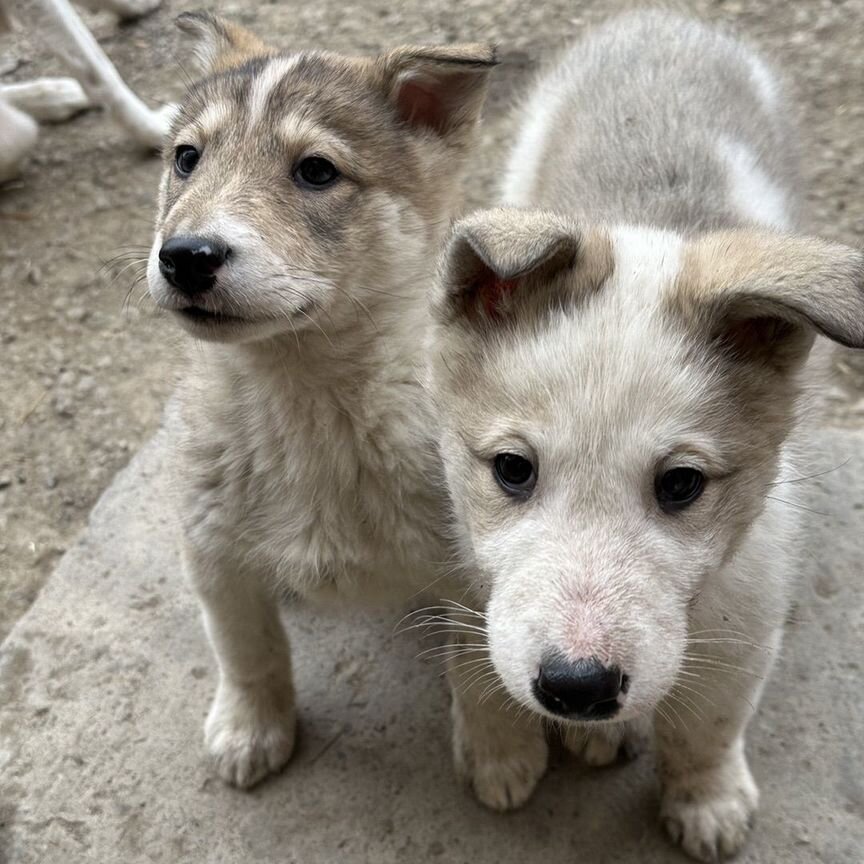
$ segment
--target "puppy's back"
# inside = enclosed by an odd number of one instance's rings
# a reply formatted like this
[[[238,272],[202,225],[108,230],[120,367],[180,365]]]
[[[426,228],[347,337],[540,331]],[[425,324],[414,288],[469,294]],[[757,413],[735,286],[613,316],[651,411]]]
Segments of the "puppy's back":
[[[504,203],[553,209],[599,221],[642,223],[688,232],[753,222],[781,229],[794,225],[796,206],[789,190],[797,188],[796,155],[780,84],[768,66],[746,46],[717,30],[670,13],[653,11],[628,14],[605,23],[568,51],[529,93],[518,141],[506,173],[503,190]]]

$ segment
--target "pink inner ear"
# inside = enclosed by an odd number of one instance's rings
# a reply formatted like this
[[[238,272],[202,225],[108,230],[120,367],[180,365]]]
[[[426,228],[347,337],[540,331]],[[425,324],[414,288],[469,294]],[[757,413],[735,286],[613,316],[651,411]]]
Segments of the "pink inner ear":
[[[413,125],[425,126],[440,132],[444,130],[447,120],[444,103],[433,90],[414,79],[407,79],[401,82],[397,98],[397,108],[401,117]]]
[[[516,279],[504,280],[493,273],[489,272],[481,281],[478,288],[479,299],[486,314],[491,318],[495,319],[500,317],[504,298],[516,288]]]

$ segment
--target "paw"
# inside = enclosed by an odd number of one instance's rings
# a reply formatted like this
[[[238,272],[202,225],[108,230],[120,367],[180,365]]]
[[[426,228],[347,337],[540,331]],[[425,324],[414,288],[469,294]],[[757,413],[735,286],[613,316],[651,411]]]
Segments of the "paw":
[[[531,796],[548,767],[548,747],[541,725],[514,727],[510,719],[498,717],[496,729],[475,729],[472,737],[461,722],[454,722],[454,759],[457,773],[472,789],[478,800],[488,808],[498,811],[505,811],[522,807]]]
[[[162,0],[104,0],[99,5],[107,11],[110,11],[117,15],[121,20],[133,20],[144,16],[152,12],[160,6]],[[90,0],[91,5],[95,0]]]
[[[521,807],[528,801],[547,768],[548,756],[544,745],[544,752],[527,752],[497,759],[487,758],[478,761],[473,765],[469,781],[476,797],[484,806],[497,811],[507,811]]]
[[[669,837],[694,859],[707,862],[719,862],[738,853],[745,844],[754,819],[758,803],[758,790],[744,762],[736,771],[708,772],[668,785],[665,791],[661,811],[661,821]]]
[[[271,679],[254,685],[238,685],[221,682],[205,724],[205,739],[219,775],[226,783],[241,788],[248,788],[281,769],[291,757],[295,744],[296,720],[291,685]]]
[[[41,122],[62,122],[88,108],[90,104],[89,100],[78,81],[71,78],[42,78],[8,85],[2,88],[3,95],[9,103]]]
[[[636,720],[611,725],[593,726],[586,724],[567,727],[564,734],[564,744],[569,751],[580,757],[589,766],[598,768],[610,766],[620,760],[632,761],[648,748],[650,732],[650,722]]]

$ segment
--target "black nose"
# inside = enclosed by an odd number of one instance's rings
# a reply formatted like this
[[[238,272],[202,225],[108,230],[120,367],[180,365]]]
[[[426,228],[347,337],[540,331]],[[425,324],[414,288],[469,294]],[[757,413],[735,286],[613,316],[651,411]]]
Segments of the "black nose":
[[[207,291],[215,282],[215,273],[225,261],[229,253],[228,247],[219,241],[198,236],[178,236],[170,239],[164,243],[159,252],[159,264],[160,272],[169,283],[185,294],[195,294]]]
[[[543,662],[538,676],[533,683],[534,694],[543,707],[555,714],[577,717],[583,719],[602,719],[612,717],[620,708],[617,697],[627,686],[627,676],[623,675],[617,666],[605,667],[596,658],[580,659],[574,662],[558,657],[550,657]]]

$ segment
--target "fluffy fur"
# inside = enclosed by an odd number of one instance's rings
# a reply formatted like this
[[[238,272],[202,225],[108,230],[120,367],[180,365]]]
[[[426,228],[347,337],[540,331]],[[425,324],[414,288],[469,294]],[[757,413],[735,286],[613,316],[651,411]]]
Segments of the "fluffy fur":
[[[455,226],[443,261],[431,347],[431,385],[443,418],[442,448],[462,546],[488,597],[486,624],[492,662],[512,698],[531,711],[547,714],[534,686],[549,655],[575,662],[588,657],[627,676],[614,721],[604,723],[611,746],[591,745],[600,762],[614,751],[623,722],[655,719],[663,786],[662,819],[672,839],[706,862],[737,853],[745,841],[759,798],[745,755],[744,735],[780,642],[795,572],[803,521],[794,480],[807,474],[810,463],[796,458],[812,365],[807,359],[816,333],[864,348],[864,255],[839,245],[774,232],[794,225],[795,178],[780,86],[758,57],[730,37],[667,13],[640,13],[609,22],[571,50],[529,95],[521,134],[507,172],[503,200],[524,207],[477,213]],[[707,478],[702,495],[684,509],[669,513],[657,500],[656,479],[675,467],[696,468]],[[537,483],[527,496],[508,496],[494,477],[495,457],[514,452],[533,464]],[[553,715],[573,731],[593,727]]]
[[[207,75],[187,93],[171,132],[149,274],[150,292],[198,341],[183,363],[177,448],[186,569],[201,602],[208,633],[220,667],[220,683],[206,723],[206,740],[223,778],[246,787],[285,764],[294,746],[295,714],[288,641],[279,618],[279,598],[401,601],[428,586],[441,598],[453,552],[445,538],[446,500],[435,447],[435,420],[421,386],[428,291],[440,242],[454,209],[495,55],[488,46],[407,47],[367,59],[321,52],[279,53],[228,22],[197,12],[181,16],[180,25],[193,36]],[[536,718],[514,725],[499,718],[500,704],[477,705],[476,693],[453,676],[456,763],[484,802],[499,809],[522,803],[545,766],[545,744]],[[179,235],[203,236],[228,245],[231,251],[209,290],[194,296],[175,289],[159,271],[162,244]],[[295,179],[298,164],[312,155],[332,161],[341,175],[325,189],[308,189]],[[202,155],[193,173],[182,179],[174,169],[174,147],[195,146]]]

